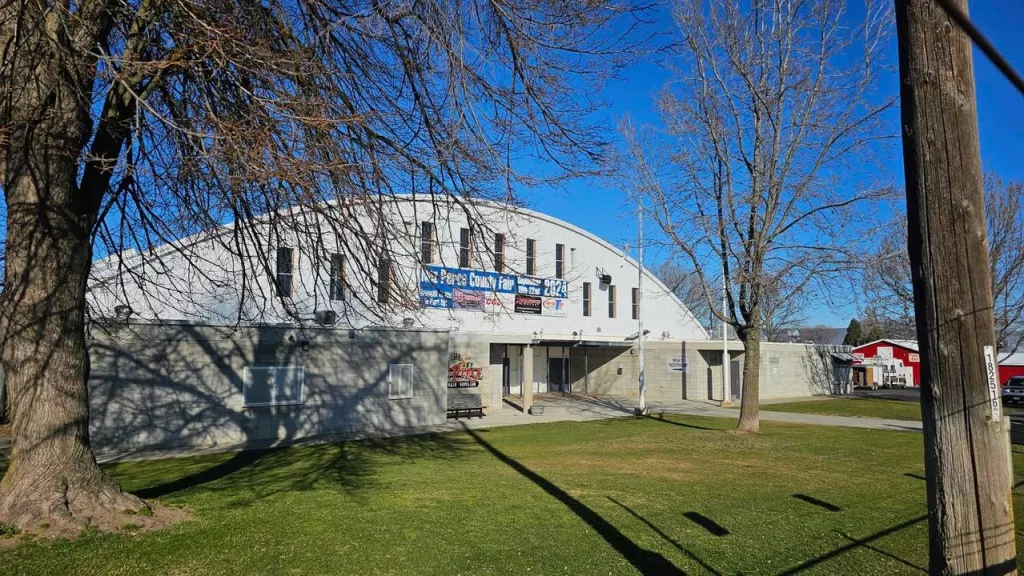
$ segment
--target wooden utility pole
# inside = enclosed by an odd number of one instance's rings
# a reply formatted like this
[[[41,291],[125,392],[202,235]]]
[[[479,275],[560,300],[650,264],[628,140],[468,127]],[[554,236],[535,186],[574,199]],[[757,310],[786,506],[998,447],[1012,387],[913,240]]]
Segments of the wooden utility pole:
[[[901,90],[902,135],[908,208],[909,245],[918,338],[923,356],[921,394],[929,514],[930,574],[1008,574],[1016,572],[1008,418],[1001,415],[990,277],[979,147],[971,41],[934,0],[896,0]],[[948,1],[966,14],[966,0]]]

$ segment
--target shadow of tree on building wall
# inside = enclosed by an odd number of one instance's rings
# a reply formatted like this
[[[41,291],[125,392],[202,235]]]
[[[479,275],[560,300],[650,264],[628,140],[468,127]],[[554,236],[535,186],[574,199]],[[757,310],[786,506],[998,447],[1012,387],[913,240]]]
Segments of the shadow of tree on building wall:
[[[167,450],[214,449],[236,453],[201,458],[199,467],[164,484],[141,484],[138,495],[153,498],[230,478],[245,481],[251,468],[259,466],[263,475],[276,466],[287,475],[252,491],[258,498],[282,489],[303,490],[327,479],[349,489],[366,486],[372,477],[374,454],[383,452],[408,458],[451,457],[462,449],[465,441],[435,434],[363,442],[358,450],[340,443],[331,450],[305,450],[304,462],[286,466],[295,454],[275,448],[308,442],[377,437],[398,431],[410,433],[445,422],[447,336],[433,333],[302,329],[286,327],[236,328],[207,326],[122,324],[115,326],[94,326],[90,349],[92,371],[89,383],[92,444],[100,457],[141,458],[167,454]],[[247,366],[304,366],[304,399],[295,405],[245,406],[243,402],[244,374]],[[389,368],[393,363],[414,365],[413,399],[388,399]]]
[[[806,346],[806,352],[801,359],[802,372],[812,395],[846,395],[852,391],[852,387],[849,363],[838,362],[833,358],[833,353],[848,351],[849,347],[843,347],[824,345]]]

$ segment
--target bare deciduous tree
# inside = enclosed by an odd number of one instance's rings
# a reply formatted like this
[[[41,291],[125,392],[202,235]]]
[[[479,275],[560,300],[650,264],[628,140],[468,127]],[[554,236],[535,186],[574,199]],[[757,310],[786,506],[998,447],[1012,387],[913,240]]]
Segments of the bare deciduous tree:
[[[766,341],[781,341],[783,336],[790,330],[798,328],[808,319],[805,313],[806,302],[800,293],[794,291],[783,285],[766,291],[762,311],[762,334]],[[709,304],[701,279],[696,273],[688,272],[674,261],[666,261],[656,268],[654,273],[679,298],[710,333],[720,334],[720,328],[715,328],[716,320],[715,315]],[[720,278],[717,283],[712,279],[713,286],[718,288],[712,290],[712,297],[716,302],[721,300]]]
[[[733,326],[745,347],[740,430],[758,431],[759,364],[766,293],[783,284],[796,293],[826,292],[839,273],[852,265],[853,249],[860,239],[852,223],[855,208],[882,194],[884,187],[856,186],[850,174],[870,168],[863,163],[877,141],[893,136],[884,127],[883,113],[894,105],[893,95],[877,93],[876,78],[886,65],[880,56],[892,29],[889,5],[868,3],[864,19],[850,23],[843,0],[730,2],[725,0],[678,0],[673,13],[679,36],[679,72],[667,85],[658,101],[663,128],[638,130],[626,121],[622,128],[626,151],[620,157],[623,186],[638,200],[689,269],[697,275],[713,314]],[[714,297],[715,277],[724,273],[727,299],[725,307]]]
[[[784,277],[777,285],[766,286],[761,298],[761,330],[764,340],[770,342],[783,341],[783,337],[790,331],[799,328],[807,320],[806,307],[807,303],[803,293],[788,286]]]
[[[609,2],[395,2],[314,0],[257,2],[166,0],[85,0],[77,2],[14,0],[0,5],[0,174],[7,212],[4,285],[0,303],[0,349],[13,411],[12,462],[0,485],[0,519],[23,525],[72,521],[100,510],[117,512],[146,506],[99,470],[88,440],[86,293],[94,256],[116,255],[105,264],[140,285],[165,282],[163,256],[181,255],[189,285],[217,282],[189,263],[205,256],[181,237],[207,234],[236,258],[231,272],[245,277],[273,274],[275,240],[284,238],[313,253],[327,251],[320,231],[332,229],[356,277],[368,279],[370,295],[390,254],[408,234],[386,218],[396,194],[407,193],[469,214],[476,199],[509,200],[517,186],[556,182],[586,170],[603,147],[601,134],[587,119],[597,104],[593,87],[617,68],[618,56],[634,39],[637,6]],[[544,171],[519,172],[516,167],[538,159],[547,163]],[[258,319],[261,311],[241,305],[238,320]],[[410,298],[394,298],[394,306],[414,304]],[[245,284],[244,292],[262,290],[259,284]]]
[[[985,210],[988,227],[988,242],[997,347],[1003,351],[1012,352],[1018,349],[1024,336],[1024,240],[1024,186],[1018,182],[1006,182],[993,172],[988,172],[984,178]],[[908,338],[916,338],[914,322],[914,300],[909,257],[907,251],[907,226],[905,213],[899,212],[885,228],[886,234],[881,234],[878,246],[864,263],[864,292],[870,306],[891,326],[889,331],[898,332]]]
[[[700,281],[696,274],[689,272],[675,262],[669,260],[656,267],[653,273],[668,287],[670,291],[678,297],[705,329],[714,334],[714,327],[715,319]],[[718,291],[719,300],[722,294]]]

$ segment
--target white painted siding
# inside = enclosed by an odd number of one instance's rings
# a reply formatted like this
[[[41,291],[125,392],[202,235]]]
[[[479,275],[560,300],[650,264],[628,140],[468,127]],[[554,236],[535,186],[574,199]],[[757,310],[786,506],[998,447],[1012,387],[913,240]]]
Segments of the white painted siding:
[[[414,305],[382,316],[349,298],[345,303],[328,299],[328,262],[320,262],[323,251],[306,247],[307,237],[285,237],[276,243],[268,239],[262,246],[245,243],[251,256],[245,259],[232,253],[216,235],[183,240],[175,249],[162,248],[165,267],[158,270],[137,255],[126,257],[121,268],[113,257],[96,263],[89,301],[94,315],[111,316],[116,305],[127,303],[140,318],[222,323],[247,322],[275,323],[295,321],[274,295],[273,278],[274,253],[279,243],[295,248],[293,299],[289,301],[298,317],[312,321],[315,311],[331,309],[338,313],[340,326],[358,328],[373,324],[401,325],[403,318],[410,318],[418,325],[432,328],[543,339],[624,339],[636,334],[637,322],[631,316],[631,294],[639,279],[636,262],[608,243],[572,225],[535,212],[485,204],[478,209],[490,228],[486,238],[476,238],[473,263],[477,269],[493,270],[493,232],[506,234],[506,272],[522,276],[526,270],[526,239],[536,240],[536,277],[547,278],[555,275],[555,245],[565,244],[565,275],[568,285],[568,309],[565,317],[517,314],[511,308],[492,313],[424,308]],[[459,255],[459,229],[468,226],[461,208],[443,209],[410,200],[396,203],[393,214],[406,236],[393,240],[396,278],[408,289],[419,284],[419,226],[424,219],[435,222],[435,264],[456,269]],[[641,310],[649,339],[702,340],[709,337],[679,300],[657,279],[647,272]],[[597,279],[602,272],[610,274],[617,289],[617,316],[608,318],[608,289]],[[349,266],[347,273],[362,302],[373,302],[373,296],[350,276],[360,273]],[[583,316],[583,282],[592,284],[592,315]],[[325,228],[319,239],[329,252],[338,241]],[[185,251],[193,264],[188,267],[179,251]],[[540,378],[547,370],[544,365],[534,373]],[[372,233],[372,221],[364,226]]]

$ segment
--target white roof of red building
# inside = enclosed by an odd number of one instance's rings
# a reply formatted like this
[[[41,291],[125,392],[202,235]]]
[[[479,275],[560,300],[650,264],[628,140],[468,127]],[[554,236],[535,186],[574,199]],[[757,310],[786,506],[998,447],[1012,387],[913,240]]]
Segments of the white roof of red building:
[[[998,362],[1000,365],[1013,366],[1024,366],[1024,353],[1008,353],[1004,352],[999,354],[998,358],[999,358]]]
[[[915,352],[919,352],[918,344],[916,341],[908,340],[882,339],[860,345],[853,348],[854,352],[866,347],[874,345],[882,342],[889,343],[902,348]]]

